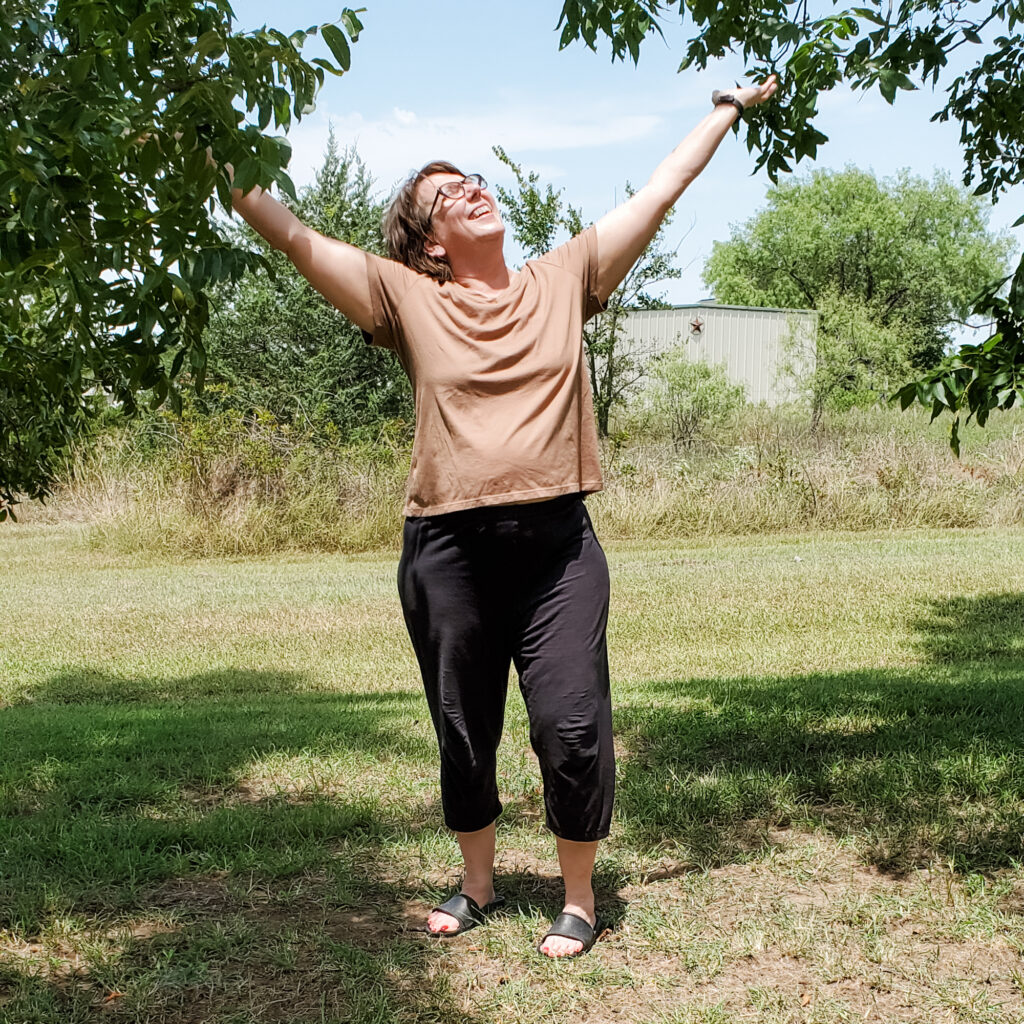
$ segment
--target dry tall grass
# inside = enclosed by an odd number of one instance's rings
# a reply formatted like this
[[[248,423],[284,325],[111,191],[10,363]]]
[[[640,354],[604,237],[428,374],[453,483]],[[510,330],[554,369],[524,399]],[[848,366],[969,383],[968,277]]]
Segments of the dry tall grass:
[[[1024,412],[997,413],[986,430],[968,429],[959,461],[950,454],[944,424],[928,424],[925,415],[882,408],[835,414],[814,431],[805,412],[747,407],[712,439],[679,448],[649,433],[606,446],[606,490],[589,501],[600,534],[611,540],[803,531],[1002,526],[1024,523]],[[107,438],[74,454],[52,499],[45,506],[25,505],[21,521],[75,521],[85,524],[88,543],[113,550],[168,555],[250,555],[288,550],[359,551],[398,547],[403,486],[408,463],[408,440],[400,432],[383,436],[374,444],[348,446],[300,437],[269,418],[250,423],[229,416],[219,421],[163,419]]]
[[[180,421],[166,417],[124,429],[72,454],[52,498],[45,505],[27,504],[18,515],[23,522],[73,521],[87,525],[84,535],[90,545],[122,552],[144,552],[167,556],[252,555],[290,550],[356,552],[397,545],[408,448],[403,436],[383,433],[376,443],[348,446],[298,435],[269,416],[249,422],[229,413],[207,418],[192,416]]]
[[[857,409],[829,416],[813,431],[806,415],[795,409],[773,411],[748,407],[714,439],[684,449],[650,440],[615,447],[606,461],[606,490],[592,504],[603,536],[618,539],[831,530],[849,531],[933,527],[977,527],[1024,523],[1024,413],[1017,411],[992,418],[989,431],[970,430],[959,460],[950,453],[946,424],[928,424],[926,415],[915,410],[903,414],[891,408]]]

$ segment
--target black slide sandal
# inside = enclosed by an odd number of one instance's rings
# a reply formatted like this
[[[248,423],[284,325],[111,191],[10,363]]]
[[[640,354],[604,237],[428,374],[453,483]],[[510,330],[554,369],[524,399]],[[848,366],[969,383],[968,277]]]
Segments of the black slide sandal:
[[[538,952],[547,959],[557,960],[574,958],[583,955],[591,949],[605,927],[598,916],[592,928],[586,919],[578,915],[563,911],[554,921],[551,927],[538,945]],[[540,949],[549,937],[563,937],[583,943],[583,947],[575,953],[558,956],[551,956]]]
[[[492,901],[481,908],[477,902],[464,893],[459,893],[450,898],[433,910],[447,914],[458,921],[459,927],[453,930],[443,931],[433,931],[428,927],[424,928],[429,936],[440,938],[449,938],[454,937],[485,923],[485,918],[505,904],[504,897],[496,895]]]

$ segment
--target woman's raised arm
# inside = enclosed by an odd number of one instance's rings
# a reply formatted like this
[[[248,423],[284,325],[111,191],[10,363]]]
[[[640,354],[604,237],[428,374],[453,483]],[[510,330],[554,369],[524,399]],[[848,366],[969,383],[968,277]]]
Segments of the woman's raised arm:
[[[290,209],[258,186],[244,194],[238,189],[232,189],[232,208],[273,247],[286,254],[298,270],[323,296],[359,327],[368,331],[373,330],[373,316],[365,262],[365,254],[361,249],[339,240],[330,238],[302,223]]]
[[[596,224],[598,243],[598,294],[605,300],[622,280],[653,238],[664,217],[692,181],[699,175],[738,116],[738,110],[731,102],[718,104],[655,170],[647,184],[626,201],[605,215]],[[777,90],[777,78],[773,75],[761,86],[728,90],[745,108],[769,99]]]

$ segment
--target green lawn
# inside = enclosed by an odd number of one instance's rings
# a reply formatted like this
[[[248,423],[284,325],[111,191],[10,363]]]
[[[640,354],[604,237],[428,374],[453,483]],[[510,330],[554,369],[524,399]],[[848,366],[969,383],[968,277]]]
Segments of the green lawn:
[[[62,1024],[106,1018],[135,1022],[494,1022],[577,1021],[697,1024],[883,1021],[1021,1023],[1024,1010],[1024,536],[1020,530],[610,544],[614,605],[610,628],[619,764],[616,823],[598,861],[599,904],[614,926],[588,957],[563,965],[545,962],[532,948],[560,901],[552,839],[543,829],[539,780],[515,686],[499,765],[504,803],[498,885],[511,909],[486,927],[444,945],[420,932],[426,910],[458,883],[457,851],[441,827],[433,737],[395,593],[393,554],[170,562],[120,559],[86,548],[71,528],[4,525],[0,542],[0,1022]]]

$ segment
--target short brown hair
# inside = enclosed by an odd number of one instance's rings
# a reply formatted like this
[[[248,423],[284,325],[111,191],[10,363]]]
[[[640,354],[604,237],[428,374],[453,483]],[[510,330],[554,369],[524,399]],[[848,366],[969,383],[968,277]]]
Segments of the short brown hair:
[[[438,160],[425,165],[406,180],[393,199],[385,215],[383,225],[385,239],[391,257],[414,270],[443,282],[453,280],[450,266],[445,258],[432,256],[426,252],[425,246],[430,237],[430,228],[426,213],[417,199],[416,191],[420,182],[431,174],[448,173],[465,177],[461,170],[449,162]]]

